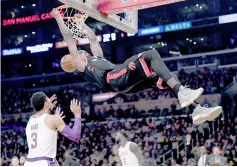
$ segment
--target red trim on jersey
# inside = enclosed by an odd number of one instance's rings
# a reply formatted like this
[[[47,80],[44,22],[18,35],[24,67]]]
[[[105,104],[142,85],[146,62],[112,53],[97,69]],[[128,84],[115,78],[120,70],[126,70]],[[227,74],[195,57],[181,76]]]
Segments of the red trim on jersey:
[[[110,72],[107,73],[107,83],[110,83],[110,80],[119,78],[120,77],[126,73],[127,73],[127,69],[125,68],[123,69],[117,73],[114,74],[110,74]]]
[[[157,82],[157,87],[160,89],[165,89],[162,85],[163,79],[161,78],[159,78]]]
[[[90,72],[94,72],[94,67],[93,69],[90,65],[88,68],[88,69]]]
[[[144,59],[139,59],[140,62],[145,73],[147,77],[150,77],[152,75],[152,71],[150,70],[149,69],[147,64]]]

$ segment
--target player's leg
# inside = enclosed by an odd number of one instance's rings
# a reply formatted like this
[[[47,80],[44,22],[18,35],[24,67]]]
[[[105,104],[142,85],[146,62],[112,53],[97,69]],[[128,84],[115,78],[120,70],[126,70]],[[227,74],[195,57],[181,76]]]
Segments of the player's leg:
[[[106,80],[107,78],[107,83],[116,91],[122,93],[126,93],[136,85],[140,83],[146,79],[150,75],[146,73],[145,72],[141,64],[138,60],[138,56],[136,55],[137,56],[133,56],[126,60],[123,64],[117,65],[115,69],[107,73]],[[135,66],[131,67],[133,63],[133,65]]]
[[[205,122],[206,121],[211,121],[218,117],[222,112],[222,108],[221,106],[211,107],[207,107],[203,106],[203,107],[198,103],[194,101],[194,102],[189,105],[188,108],[192,110],[193,110],[192,116],[193,120],[193,123],[196,124],[201,124]],[[177,75],[173,74],[171,75],[175,77],[174,78],[178,81],[178,79]]]
[[[192,116],[194,125],[195,124],[201,124],[205,122],[206,121],[211,121],[218,117],[221,113],[222,112],[222,108],[221,106],[211,107],[202,107],[199,103],[195,102],[193,102],[187,107],[191,110],[193,110]],[[163,79],[159,78],[158,81],[155,82],[156,86],[161,89],[165,89],[169,86],[164,82],[163,83]],[[172,78],[173,76],[178,83],[179,81],[177,75],[176,75],[172,73]],[[172,89],[171,91],[174,96],[174,97],[178,98],[174,91]]]
[[[150,62],[152,68],[154,72],[166,82],[172,89],[180,101],[181,107],[185,107],[189,105],[199,97],[203,92],[203,88],[200,88],[196,90],[193,90],[184,86],[181,85],[179,81],[178,81],[173,77],[171,73],[167,67],[164,63],[159,54],[156,50],[150,50],[142,53],[140,59],[144,59],[146,62]]]

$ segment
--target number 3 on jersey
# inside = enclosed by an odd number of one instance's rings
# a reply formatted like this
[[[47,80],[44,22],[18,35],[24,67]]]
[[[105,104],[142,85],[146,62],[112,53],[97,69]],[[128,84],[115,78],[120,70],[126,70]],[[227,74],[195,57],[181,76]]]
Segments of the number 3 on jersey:
[[[123,165],[127,165],[127,163],[126,158],[122,158],[124,159],[121,161],[123,161]]]
[[[37,133],[32,133],[31,136],[32,141],[31,148],[32,149],[36,148],[37,146]]]

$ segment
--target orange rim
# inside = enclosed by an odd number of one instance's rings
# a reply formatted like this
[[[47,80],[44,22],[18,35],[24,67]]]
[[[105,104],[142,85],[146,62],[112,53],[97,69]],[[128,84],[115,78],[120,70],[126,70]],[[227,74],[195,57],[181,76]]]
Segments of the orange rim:
[[[55,10],[59,11],[63,9],[72,8],[70,6],[66,5],[63,5],[56,7]],[[69,19],[78,18],[75,16],[70,16],[64,17],[66,16],[61,15],[63,19]],[[76,9],[75,8],[75,10],[76,10]]]
[[[71,6],[66,5],[62,5],[55,8],[56,10],[68,8]]]

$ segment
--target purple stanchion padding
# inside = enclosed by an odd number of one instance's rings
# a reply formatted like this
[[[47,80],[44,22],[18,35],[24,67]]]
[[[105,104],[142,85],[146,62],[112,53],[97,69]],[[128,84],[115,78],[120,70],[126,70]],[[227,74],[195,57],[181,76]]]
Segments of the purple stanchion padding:
[[[45,157],[37,157],[35,158],[27,158],[27,161],[30,162],[34,162],[44,160],[52,162],[55,160],[53,158]]]
[[[75,142],[79,141],[81,133],[81,118],[77,117],[75,119],[74,125],[72,129],[68,126],[66,125],[62,131],[61,130],[61,134],[68,138],[69,139]]]
[[[56,162],[54,160],[52,161],[48,161],[49,166],[56,166]]]
[[[27,158],[27,160],[25,161],[31,162],[35,162],[44,160],[47,161],[49,166],[58,166],[55,159],[54,158],[44,157],[37,157],[35,158]]]

